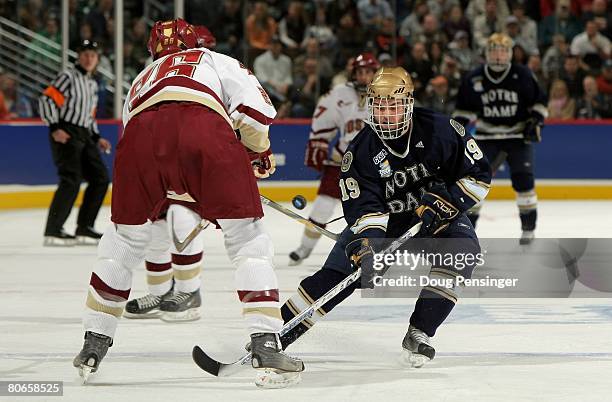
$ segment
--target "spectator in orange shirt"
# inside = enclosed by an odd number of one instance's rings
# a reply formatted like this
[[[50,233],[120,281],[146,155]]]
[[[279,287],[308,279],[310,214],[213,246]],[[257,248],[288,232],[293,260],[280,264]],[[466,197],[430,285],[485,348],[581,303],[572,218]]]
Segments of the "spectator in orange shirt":
[[[246,35],[249,46],[249,64],[251,64],[255,57],[261,54],[270,48],[272,38],[276,32],[277,28],[277,22],[268,14],[268,7],[266,3],[258,0],[254,5],[253,12],[246,18]]]
[[[609,59],[604,62],[603,66],[602,71],[596,80],[599,92],[603,94],[612,95],[612,59]]]

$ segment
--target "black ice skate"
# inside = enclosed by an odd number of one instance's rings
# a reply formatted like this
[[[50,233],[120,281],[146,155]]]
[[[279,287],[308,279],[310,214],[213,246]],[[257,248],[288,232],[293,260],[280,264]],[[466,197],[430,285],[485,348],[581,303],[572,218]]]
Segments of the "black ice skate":
[[[161,296],[156,296],[151,294],[138,298],[130,300],[126,305],[123,317],[130,319],[150,319],[159,318],[161,315],[160,306],[163,300],[167,299],[173,295],[173,285],[168,292]]]
[[[97,371],[100,363],[107,353],[109,347],[112,346],[112,338],[98,333],[87,331],[84,337],[85,341],[82,349],[78,355],[73,359],[73,366],[77,368],[84,384],[86,383],[90,375]]]
[[[301,360],[287,355],[282,350],[280,340],[277,333],[256,333],[251,335],[252,366],[260,371],[255,382],[257,386],[265,388],[284,388],[300,382],[301,378],[301,373],[304,369],[304,365]]]
[[[300,246],[299,248],[289,254],[289,266],[296,266],[301,264],[305,259],[309,257],[312,251],[312,248],[309,248],[304,246]]]
[[[403,353],[403,361],[412,367],[418,368],[422,366],[427,362],[433,359],[435,355],[435,349],[431,346],[429,336],[422,331],[410,325],[407,333],[402,341]]]
[[[102,233],[97,232],[91,227],[78,227],[75,234],[76,236],[76,243],[79,245],[97,245],[102,237]]]
[[[58,232],[47,232],[45,233],[43,245],[45,246],[58,247],[70,247],[76,245],[76,237],[67,233],[63,229]]]
[[[161,312],[161,320],[168,322],[177,322],[198,320],[200,317],[200,310],[201,302],[200,289],[190,293],[186,292],[177,292],[161,301],[159,309]]]

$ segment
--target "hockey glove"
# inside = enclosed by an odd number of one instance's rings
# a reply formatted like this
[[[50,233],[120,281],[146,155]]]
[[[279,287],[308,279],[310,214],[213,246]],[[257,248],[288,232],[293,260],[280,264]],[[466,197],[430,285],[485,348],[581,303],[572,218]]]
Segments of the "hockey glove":
[[[267,178],[276,171],[276,163],[275,158],[270,149],[269,149],[261,153],[259,153],[252,151],[248,151],[249,156],[253,169],[255,177],[259,179]]]
[[[345,248],[345,252],[352,266],[355,269],[362,268],[361,279],[361,288],[373,288],[373,279],[379,274],[374,269],[374,251],[368,238],[360,238],[349,242]]]
[[[525,122],[524,135],[524,140],[526,143],[530,143],[534,142],[537,143],[541,142],[541,129],[543,125],[542,120],[535,117],[531,117]]]
[[[459,210],[448,200],[453,199],[443,184],[435,184],[430,187],[429,191],[422,196],[420,204],[415,213],[422,223],[421,229],[417,235],[419,237],[430,237],[444,230],[450,223],[454,219],[459,215]]]
[[[307,144],[305,156],[305,165],[314,169],[318,171],[322,171],[325,160],[328,158],[329,142],[324,139],[310,139]]]

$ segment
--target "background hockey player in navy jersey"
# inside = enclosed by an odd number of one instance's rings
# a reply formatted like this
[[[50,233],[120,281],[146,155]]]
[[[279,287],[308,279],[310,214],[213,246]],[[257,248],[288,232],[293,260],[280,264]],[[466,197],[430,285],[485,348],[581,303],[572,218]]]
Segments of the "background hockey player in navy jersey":
[[[340,191],[338,187],[338,181],[340,173],[340,163],[349,143],[363,127],[367,112],[365,101],[366,88],[380,64],[372,53],[362,53],[356,57],[352,65],[353,69],[351,81],[335,87],[319,101],[313,117],[311,131],[306,149],[305,160],[305,165],[321,172],[321,180],[309,219],[315,224],[321,227],[325,227],[340,199]],[[297,265],[310,255],[321,235],[316,231],[306,227],[302,236],[300,246],[290,253],[290,265]],[[333,141],[338,134],[338,142]]]
[[[341,165],[340,189],[344,214],[348,224],[321,269],[301,282],[297,293],[284,304],[281,310],[283,319],[288,322],[359,267],[367,272],[373,258],[372,244],[378,239],[398,237],[419,222],[423,223],[417,237],[452,239],[451,244],[462,244],[462,249],[454,252],[478,253],[480,249],[477,237],[465,211],[484,199],[488,192],[491,174],[487,160],[473,138],[466,135],[463,127],[448,116],[425,109],[413,108],[413,84],[407,72],[401,67],[378,69],[367,91],[368,112],[367,125],[350,144]],[[410,321],[410,326],[402,344],[410,364],[417,368],[436,354],[429,339],[450,313],[457,300],[457,288],[429,286],[422,289]],[[362,277],[361,284],[353,283],[300,324],[280,338],[285,348],[357,288],[371,285],[367,278]],[[434,264],[429,273],[429,278],[453,278],[460,274],[469,279],[473,266],[458,270],[454,266]]]
[[[475,120],[476,131],[474,135],[480,147],[489,160],[494,171],[507,160],[510,171],[512,186],[516,192],[522,230],[520,244],[528,244],[533,240],[537,216],[537,196],[535,191],[533,143],[541,140],[540,131],[547,113],[545,96],[531,71],[526,67],[511,63],[513,42],[506,34],[495,33],[489,37],[486,50],[486,64],[477,68],[464,77],[457,96],[457,105],[453,117],[465,125],[471,120]],[[470,219],[475,226],[479,215],[480,203],[468,213]]]

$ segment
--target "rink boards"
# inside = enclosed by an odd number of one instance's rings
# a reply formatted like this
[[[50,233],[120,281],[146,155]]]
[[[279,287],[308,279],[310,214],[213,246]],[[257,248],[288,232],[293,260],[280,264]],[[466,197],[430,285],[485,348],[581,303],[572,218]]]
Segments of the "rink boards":
[[[609,151],[612,147],[612,120],[586,121],[549,121],[543,132],[544,141],[536,146],[536,176],[538,180],[537,192],[540,199],[612,199],[612,159]],[[52,162],[47,127],[38,121],[0,122],[0,134],[4,148],[0,162],[0,208],[19,208],[44,207],[49,204],[57,179],[55,168]],[[309,119],[294,120],[281,120],[272,125],[270,134],[278,165],[277,171],[270,179],[259,183],[263,194],[278,201],[287,201],[297,194],[301,194],[313,200],[317,187],[317,173],[303,165],[304,148],[309,134]],[[488,199],[513,199],[515,195],[510,186],[507,169],[501,168]],[[101,134],[115,145],[120,129],[120,122],[112,120],[99,121]],[[103,156],[104,162],[112,171],[113,154]],[[110,193],[105,201],[110,202]]]

